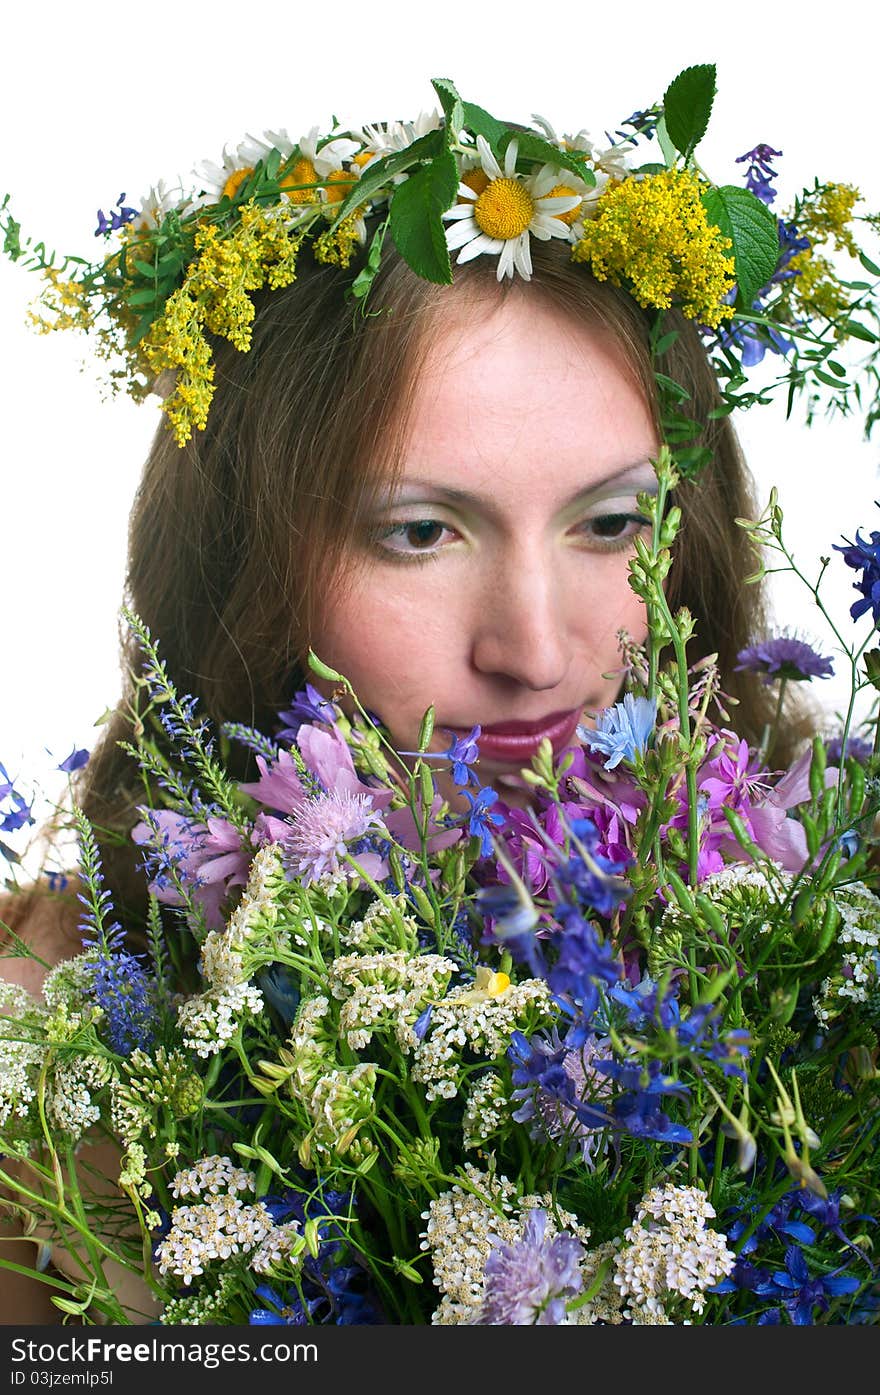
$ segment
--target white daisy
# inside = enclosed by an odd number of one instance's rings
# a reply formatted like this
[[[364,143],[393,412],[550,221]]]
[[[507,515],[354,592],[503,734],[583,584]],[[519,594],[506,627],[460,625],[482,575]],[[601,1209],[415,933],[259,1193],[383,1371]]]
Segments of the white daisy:
[[[200,195],[193,201],[195,207],[216,203],[224,196],[233,197],[241,185],[253,171],[254,162],[250,155],[249,140],[234,148],[224,146],[221,164],[206,160],[201,162],[194,171],[200,182]]]
[[[171,186],[161,179],[158,184],[151,187],[146,196],[142,199],[139,213],[130,225],[135,232],[159,226],[168,212],[174,209],[182,214],[188,211],[194,205],[191,196],[185,192],[181,183]]]
[[[468,261],[485,252],[499,255],[497,279],[501,280],[517,271],[526,280],[531,278],[530,234],[544,241],[552,237],[569,238],[569,228],[560,216],[578,208],[582,201],[581,194],[550,196],[546,178],[537,184],[542,175],[526,178],[516,175],[518,143],[514,137],[507,146],[503,171],[499,166],[484,137],[477,136],[480,167],[464,174],[459,187],[460,202],[443,214],[443,218],[453,224],[445,233],[450,252],[460,248],[457,263]]]

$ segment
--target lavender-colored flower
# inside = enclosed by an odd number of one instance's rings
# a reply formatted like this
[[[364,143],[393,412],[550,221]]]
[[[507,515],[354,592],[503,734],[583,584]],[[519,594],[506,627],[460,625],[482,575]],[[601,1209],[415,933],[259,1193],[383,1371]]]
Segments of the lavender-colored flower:
[[[100,952],[90,970],[90,993],[105,1014],[101,1029],[112,1049],[120,1055],[127,1056],[134,1050],[148,1048],[153,1040],[157,1017],[151,995],[152,983],[140,959],[121,948],[121,938],[112,948]],[[93,947],[84,939],[85,948]]]
[[[775,200],[777,190],[772,187],[772,181],[778,176],[770,162],[773,158],[781,157],[783,153],[762,142],[750,151],[736,158],[736,163],[749,162],[746,174],[746,188],[768,206]]]
[[[873,748],[871,743],[860,738],[849,735],[844,748],[843,736],[839,735],[831,738],[825,742],[825,751],[827,764],[839,766],[844,759],[854,759],[860,764],[865,764],[873,753]]]
[[[288,819],[288,830],[282,842],[284,864],[288,877],[301,879],[304,885],[324,878],[337,879],[348,865],[344,860],[349,850],[348,845],[361,839],[373,829],[384,831],[381,817],[367,794],[338,789],[301,802]],[[383,877],[387,870],[381,857],[371,851],[359,854],[359,861],[367,875]]]
[[[116,211],[112,209],[108,216],[100,208],[97,212],[98,225],[95,231],[95,236],[106,236],[115,231],[119,230],[138,216],[138,212],[135,208],[123,206],[126,195],[123,191],[116,202]]]
[[[583,1284],[578,1264],[583,1254],[583,1247],[575,1237],[565,1232],[546,1239],[547,1214],[542,1208],[533,1208],[526,1217],[521,1238],[509,1244],[498,1243],[485,1262],[485,1295],[476,1322],[480,1325],[557,1325],[565,1319],[566,1299],[576,1296]]]
[[[469,768],[479,756],[478,739],[481,733],[481,725],[475,725],[467,736],[455,738],[454,733],[446,732],[454,738],[448,749],[436,754],[442,758],[449,759],[452,763],[452,777],[455,784],[460,787],[466,787],[471,781],[479,788],[479,780],[475,773]]]
[[[734,671],[748,671],[764,675],[764,682],[768,685],[778,678],[793,681],[807,681],[815,677],[826,678],[833,676],[832,659],[820,655],[808,644],[800,640],[785,636],[778,636],[740,650],[737,656],[738,661]]]
[[[576,1050],[553,1027],[548,1037],[538,1032],[528,1041],[522,1032],[513,1033],[507,1055],[513,1064],[512,1079],[514,1086],[512,1101],[518,1106],[512,1116],[519,1123],[532,1122],[532,1136],[566,1143],[572,1153],[578,1152],[584,1163],[593,1167],[595,1154],[604,1148],[609,1138],[607,1128],[611,1121],[604,1106],[611,1089],[609,1081],[593,1069],[593,1061],[607,1053],[607,1043],[591,1033]],[[588,1109],[593,1122],[587,1122],[584,1115]]]
[[[604,767],[609,770],[614,769],[622,760],[633,761],[637,754],[643,754],[656,724],[657,701],[627,693],[622,701],[607,708],[599,714],[595,731],[579,727],[578,734],[582,742],[591,750],[598,750],[608,756]]]
[[[853,603],[850,609],[852,620],[859,619],[867,610],[871,609],[875,628],[880,626],[880,531],[871,531],[870,542],[864,541],[857,530],[855,544],[844,539],[845,546],[833,545],[833,549],[841,552],[847,566],[862,573],[861,577],[852,584],[861,593],[862,599]]]
[[[470,805],[468,828],[470,834],[481,839],[481,856],[486,857],[492,855],[493,847],[489,824],[499,826],[504,823],[503,814],[490,812],[492,806],[498,799],[497,792],[484,785],[475,798],[467,790],[463,791]]]

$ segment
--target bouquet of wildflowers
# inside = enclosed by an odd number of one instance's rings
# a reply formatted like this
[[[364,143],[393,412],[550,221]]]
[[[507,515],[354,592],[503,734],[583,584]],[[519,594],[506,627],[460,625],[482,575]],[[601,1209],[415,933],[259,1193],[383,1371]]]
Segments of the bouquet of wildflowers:
[[[836,743],[816,737],[789,769],[774,768],[772,726],[757,751],[734,735],[712,657],[688,667],[693,617],[670,610],[663,592],[678,515],[666,506],[676,469],[662,450],[657,495],[639,498],[654,527],[631,561],[632,584],[646,602],[650,625],[645,649],[622,640],[626,694],[555,761],[548,741],[527,773],[532,807],[510,808],[480,780],[477,730],[438,753],[429,709],[417,753],[398,753],[343,677],[312,660],[332,699],[307,686],[271,735],[235,726],[212,735],[192,700],[177,693],[151,634],[131,615],[143,649],[143,709],[131,743],[151,794],[135,832],[150,883],[149,918],[139,950],[114,918],[93,829],[77,812],[84,911],[83,953],[49,972],[41,1001],[7,984],[0,1019],[0,1178],[9,1204],[67,1261],[45,1275],[61,1312],[114,1323],[136,1320],[107,1272],[111,1260],[141,1280],[163,1324],[875,1324],[880,1301],[877,1267],[880,927],[876,864],[877,754],[852,731],[852,707]],[[798,639],[772,638],[739,656],[777,686],[826,675],[831,663]],[[852,609],[879,612],[880,533],[842,548],[861,596]],[[743,525],[790,564],[775,498],[762,519]],[[259,778],[236,784],[223,759],[231,741],[251,747]],[[855,651],[838,635],[858,686],[876,674],[880,651]],[[99,1178],[87,1155],[95,1140],[116,1144],[116,1175]],[[438,769],[451,770],[467,812],[453,810],[434,785]]]

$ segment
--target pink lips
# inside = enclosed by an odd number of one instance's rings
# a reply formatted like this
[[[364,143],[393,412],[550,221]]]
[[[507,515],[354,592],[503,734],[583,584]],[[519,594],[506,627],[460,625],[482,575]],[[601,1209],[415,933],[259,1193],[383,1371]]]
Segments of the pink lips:
[[[511,721],[482,727],[478,742],[479,755],[488,760],[504,763],[528,765],[537,752],[542,740],[549,739],[556,755],[570,743],[582,715],[582,708],[571,711],[553,713],[533,721]],[[457,729],[456,734],[467,734],[464,729]]]

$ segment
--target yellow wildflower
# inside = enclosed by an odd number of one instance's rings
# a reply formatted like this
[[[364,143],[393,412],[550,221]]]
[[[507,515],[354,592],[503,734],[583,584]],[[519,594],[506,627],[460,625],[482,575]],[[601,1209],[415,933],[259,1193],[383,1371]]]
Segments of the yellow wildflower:
[[[354,252],[360,244],[360,238],[358,230],[359,213],[356,209],[334,229],[322,233],[313,241],[314,255],[319,262],[347,267]]]
[[[795,255],[788,264],[788,269],[798,274],[789,283],[789,294],[800,310],[811,316],[833,319],[847,308],[848,301],[831,264],[827,259],[810,248]]]
[[[852,256],[858,256],[858,249],[850,227],[854,206],[860,197],[858,189],[850,185],[831,183],[821,186],[807,195],[796,215],[798,232],[809,237],[814,244],[832,242],[835,250],[848,252]]]
[[[572,259],[589,263],[598,280],[611,279],[617,286],[625,283],[641,305],[668,308],[676,299],[686,315],[714,328],[733,311],[723,300],[734,281],[734,259],[727,254],[732,242],[709,223],[700,199],[700,184],[696,177],[688,171],[664,171],[658,174],[609,183],[596,205],[596,218],[585,224],[583,235],[573,248]]]
[[[48,333],[58,329],[76,328],[85,331],[91,329],[94,322],[88,303],[85,288],[81,283],[70,280],[63,280],[59,268],[49,267],[44,269],[43,275],[47,285],[42,292],[37,303],[41,310],[46,312],[49,318],[35,310],[29,311],[29,320],[40,333]]]

